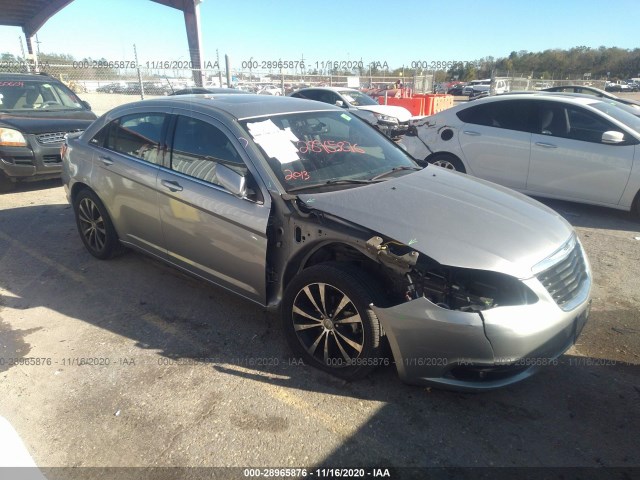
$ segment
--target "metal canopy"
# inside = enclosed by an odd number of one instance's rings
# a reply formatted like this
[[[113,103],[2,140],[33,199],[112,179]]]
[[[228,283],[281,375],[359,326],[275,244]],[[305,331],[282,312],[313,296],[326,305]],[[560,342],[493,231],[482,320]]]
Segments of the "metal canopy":
[[[43,25],[55,14],[74,0],[0,0],[0,25],[21,27],[25,35],[28,50],[29,54],[33,54],[32,38]],[[201,41],[199,15],[199,5],[202,0],[150,0],[157,3],[180,10],[184,15],[189,49],[192,65],[199,71],[194,71],[194,80],[198,86],[202,86],[203,77],[202,72]]]

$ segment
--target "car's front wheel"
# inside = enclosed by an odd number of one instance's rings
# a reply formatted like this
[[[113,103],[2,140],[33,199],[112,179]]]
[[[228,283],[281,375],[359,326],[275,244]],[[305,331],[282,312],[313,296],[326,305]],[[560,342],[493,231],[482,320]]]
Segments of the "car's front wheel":
[[[336,264],[318,264],[304,270],[295,277],[287,288],[282,305],[282,321],[287,340],[294,353],[299,356],[307,363],[347,380],[352,380],[364,377],[379,365],[385,363],[380,347],[381,331],[378,319],[369,304],[380,304],[381,296],[377,287],[365,273],[348,265]]]
[[[90,253],[97,258],[102,259],[109,259],[125,250],[120,243],[115,229],[104,205],[95,193],[88,189],[84,189],[76,195],[73,204],[77,226],[81,238],[85,246]]]

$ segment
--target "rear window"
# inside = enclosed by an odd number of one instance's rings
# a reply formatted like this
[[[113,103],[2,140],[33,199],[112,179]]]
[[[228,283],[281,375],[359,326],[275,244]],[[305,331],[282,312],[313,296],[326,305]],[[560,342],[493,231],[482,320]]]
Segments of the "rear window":
[[[531,102],[524,100],[520,100],[512,101],[507,100],[480,104],[472,107],[461,110],[456,114],[460,120],[466,123],[520,131],[530,132]]]

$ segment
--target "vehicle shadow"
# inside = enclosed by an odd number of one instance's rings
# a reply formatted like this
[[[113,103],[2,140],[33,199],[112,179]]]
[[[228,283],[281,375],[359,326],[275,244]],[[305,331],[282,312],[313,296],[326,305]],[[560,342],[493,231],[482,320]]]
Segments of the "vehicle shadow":
[[[610,208],[558,200],[548,199],[537,197],[533,197],[538,201],[546,205],[556,211],[575,227],[598,228],[623,231],[640,232],[640,219],[634,218],[631,213]]]
[[[60,187],[62,181],[58,178],[56,179],[33,181],[23,181],[15,183],[7,193],[12,193],[31,192],[53,188]]]
[[[77,234],[72,212],[68,204],[19,208],[0,211],[0,287],[11,294],[0,299],[0,319],[7,308],[29,312],[43,307],[134,341],[139,354],[155,353],[160,359],[189,359],[210,369],[211,381],[221,384],[240,378],[244,389],[254,385],[289,408],[291,417],[308,417],[322,429],[341,439],[340,444],[320,461],[314,461],[314,468],[349,466],[389,468],[528,466],[640,467],[640,453],[637,447],[640,428],[640,366],[603,359],[566,355],[523,383],[482,394],[459,393],[402,384],[391,366],[379,369],[363,381],[348,383],[304,365],[290,355],[275,318],[256,306],[220,289],[191,278],[135,252],[106,263],[93,258],[85,250]],[[293,434],[284,425],[236,417],[231,419],[243,428],[255,429],[258,436],[266,429],[282,441]],[[345,413],[358,413],[363,400],[381,405],[363,424],[358,417],[345,419]],[[162,377],[157,368],[145,367],[150,378]],[[82,391],[83,402],[97,401],[90,391]],[[28,356],[28,348],[21,348],[20,355]],[[397,469],[395,478],[402,478],[403,472]],[[322,398],[329,403],[323,412]],[[194,384],[190,396],[199,390]]]

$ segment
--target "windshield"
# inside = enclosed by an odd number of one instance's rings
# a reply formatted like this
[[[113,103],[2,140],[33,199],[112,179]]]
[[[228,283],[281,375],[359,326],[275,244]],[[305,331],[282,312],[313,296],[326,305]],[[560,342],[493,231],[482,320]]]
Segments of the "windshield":
[[[367,95],[361,92],[357,91],[349,90],[337,92],[344,97],[350,104],[354,106],[373,105],[379,105],[377,102]]]
[[[638,117],[638,111],[634,107],[628,106],[619,102],[611,100],[611,101],[604,100],[590,104],[590,106],[606,114],[623,123],[636,132],[640,134],[640,117]]]
[[[287,114],[264,118],[244,120],[240,123],[246,130],[249,138],[258,146],[265,156],[270,166],[287,190],[294,188],[298,191],[302,187],[314,188],[335,182],[348,182],[367,181],[376,176],[398,167],[418,168],[416,164],[408,154],[370,126],[354,116],[336,111],[322,111]]]
[[[79,98],[74,93],[58,84],[52,82],[34,81],[0,81],[0,111],[7,112],[18,112],[22,113],[26,112],[72,110],[82,110],[84,109]]]

